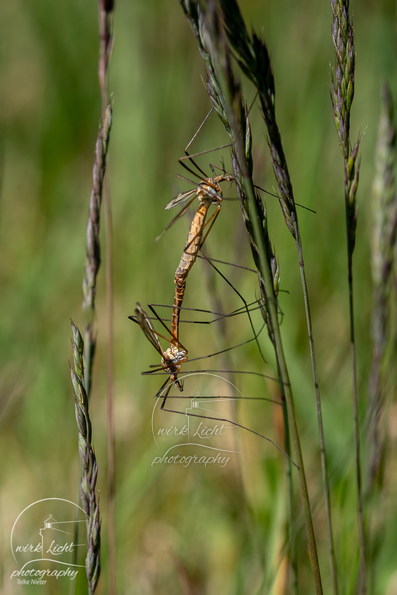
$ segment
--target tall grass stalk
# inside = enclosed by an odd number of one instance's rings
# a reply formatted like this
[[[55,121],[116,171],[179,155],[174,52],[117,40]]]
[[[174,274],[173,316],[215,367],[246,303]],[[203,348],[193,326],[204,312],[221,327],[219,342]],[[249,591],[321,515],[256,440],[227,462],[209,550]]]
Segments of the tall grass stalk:
[[[282,405],[285,434],[285,450],[288,456],[291,457],[291,443],[285,387],[282,378],[280,363],[277,357],[277,353],[270,312],[263,279],[260,279],[260,290],[262,301],[262,314],[266,324],[269,338],[273,345],[277,361],[277,374],[280,384],[280,394]],[[291,569],[291,574],[292,594],[297,595],[299,591],[298,586],[298,569],[294,531],[294,510],[295,512],[292,467],[291,460],[288,460],[287,467],[287,475],[288,497],[289,506],[288,513],[289,518],[287,539],[288,541],[288,557]],[[258,212],[262,221],[263,237],[267,258],[271,268],[273,289],[275,299],[277,302],[280,280],[280,273],[278,264],[271,243],[268,231],[268,222],[266,210],[262,202],[257,194],[255,194]],[[250,234],[248,234],[254,261],[258,261],[257,268],[259,264],[258,252]],[[251,144],[245,143],[247,157],[247,147]],[[243,207],[243,216],[245,219],[245,211]],[[249,126],[247,126],[247,132],[249,135]],[[249,122],[247,114],[247,124]]]
[[[107,306],[107,357],[108,369],[107,398],[107,430],[108,464],[107,476],[108,492],[108,520],[109,542],[109,578],[110,594],[115,595],[116,591],[115,523],[114,506],[115,483],[114,440],[113,386],[114,350],[114,317],[113,294],[113,237],[111,199],[107,174],[104,181],[105,193],[106,233],[106,284]],[[102,115],[104,116],[108,100],[107,71],[113,45],[113,36],[112,32],[114,5],[114,0],[98,0],[98,9],[100,44],[98,67],[98,72],[102,102]]]
[[[372,191],[371,269],[373,286],[373,303],[371,331],[372,345],[372,357],[369,380],[369,397],[367,409],[368,444],[367,473],[368,482],[366,495],[369,509],[367,530],[369,545],[367,549],[368,585],[376,585],[377,560],[385,528],[383,508],[385,503],[383,491],[385,461],[387,449],[387,423],[388,415],[385,415],[390,395],[393,391],[395,379],[393,372],[395,350],[393,320],[393,303],[395,296],[392,287],[397,230],[397,200],[395,184],[395,152],[396,134],[393,99],[388,83],[383,83],[381,91],[381,104],[375,160],[375,174]]]
[[[85,384],[88,397],[90,396],[92,381],[92,368],[96,342],[94,336],[93,325],[95,313],[96,280],[101,261],[101,256],[99,236],[100,226],[100,212],[102,200],[103,183],[106,169],[106,160],[112,120],[112,109],[110,104],[106,110],[103,122],[99,129],[95,151],[95,160],[93,170],[93,182],[90,200],[87,230],[86,260],[83,279],[82,292],[83,296],[82,305],[86,318],[85,337],[85,363],[86,367]]]
[[[72,344],[74,367],[70,366],[72,384],[74,393],[76,418],[78,429],[79,452],[83,470],[82,475],[80,493],[82,502],[82,506],[86,516],[87,541],[86,571],[88,583],[88,594],[92,595],[96,589],[100,574],[100,536],[101,528],[99,504],[96,499],[96,485],[98,469],[95,455],[92,444],[92,429],[89,414],[89,405],[88,396],[85,385],[83,357],[84,345],[79,329],[71,322],[73,339]]]
[[[259,276],[262,316],[265,322],[270,340],[274,348],[277,365],[277,377],[279,381],[285,434],[284,441],[286,454],[291,458],[291,443],[285,387],[283,382],[280,364],[276,347],[271,316],[268,304],[267,294],[263,279]],[[298,595],[298,569],[294,531],[294,498],[292,468],[291,460],[287,461],[287,467],[288,504],[289,502],[288,514],[289,520],[287,530],[288,554],[288,560],[290,564],[292,591],[294,595]],[[257,193],[255,193],[256,209],[262,223],[262,232],[266,255],[271,271],[274,297],[277,303],[280,281],[280,271],[270,239],[268,228],[268,222],[267,213],[262,201]],[[251,162],[251,134],[248,113],[246,117],[245,150],[247,162]],[[248,233],[248,238],[250,243],[252,255],[258,269],[260,268],[260,261],[258,251],[253,239],[252,234]],[[250,221],[243,203],[242,212],[246,227],[250,228]],[[208,88],[211,99],[215,101],[211,83],[208,81]]]
[[[93,170],[93,181],[89,209],[87,228],[86,262],[84,271],[82,291],[83,297],[82,305],[86,320],[85,333],[85,344],[84,355],[86,372],[84,376],[84,380],[86,395],[89,400],[92,386],[92,372],[96,343],[93,326],[95,313],[96,280],[101,262],[101,256],[99,234],[103,185],[106,168],[106,160],[112,120],[112,109],[110,103],[106,110],[103,122],[99,129],[95,151],[95,158]],[[78,530],[78,525],[76,525],[76,533]]]
[[[324,493],[330,564],[334,595],[338,595],[337,573],[331,517],[331,506],[321,402],[314,338],[308,290],[305,271],[302,242],[297,211],[289,172],[275,113],[275,85],[268,51],[265,43],[258,38],[255,33],[250,37],[248,33],[236,0],[220,0],[228,40],[236,53],[238,62],[242,70],[258,90],[262,111],[268,134],[268,143],[273,165],[273,169],[279,191],[279,201],[285,222],[295,242],[298,258],[304,302],[314,385],[315,389],[322,472],[323,489]]]
[[[108,101],[107,76],[107,71],[113,45],[112,25],[114,8],[114,0],[98,0],[98,7],[99,29],[100,42],[98,68],[98,75],[102,100],[102,111],[104,114]]]
[[[263,307],[263,317],[266,323],[269,337],[273,345],[277,361],[277,376],[280,382],[280,393],[282,405],[285,434],[285,449],[288,456],[291,457],[291,438],[289,424],[285,385],[282,380],[281,368],[276,347],[271,317],[266,296],[266,290],[263,283],[263,278],[260,281],[260,289]],[[298,566],[297,561],[294,528],[295,508],[292,469],[292,465],[290,460],[288,460],[287,467],[287,474],[288,496],[289,507],[288,511],[289,519],[287,540],[288,538],[288,554],[291,570],[291,574],[292,594],[297,595],[299,591],[298,586]],[[264,244],[272,275],[273,292],[277,304],[280,280],[280,273],[278,264],[273,250],[268,231],[268,222],[266,210],[258,195],[256,194],[257,211],[261,214]],[[254,261],[258,260],[258,255],[255,244],[253,243],[250,235],[248,234]],[[243,208],[243,217],[245,212]]]
[[[390,292],[394,261],[394,250],[397,233],[397,200],[394,174],[396,133],[393,101],[388,83],[384,83],[381,92],[381,111],[379,119],[377,144],[375,158],[376,171],[372,191],[372,205],[371,268],[373,287],[372,338],[372,358],[369,382],[368,423],[369,427],[368,440],[370,451],[368,474],[368,488],[370,492],[376,482],[380,488],[382,482],[381,471],[385,445],[381,432],[381,423],[388,389],[385,380],[385,374],[387,366],[387,349],[391,336],[390,326],[391,318],[391,307]]]
[[[352,392],[356,474],[360,561],[360,582],[362,595],[366,594],[366,572],[365,539],[360,452],[360,434],[358,416],[358,401],[356,367],[356,353],[354,321],[353,274],[353,254],[355,245],[357,216],[357,206],[356,197],[359,179],[360,163],[356,164],[361,137],[352,149],[350,143],[350,116],[354,93],[355,64],[354,33],[349,14],[349,0],[331,0],[331,5],[333,16],[332,38],[335,51],[335,71],[332,75],[332,83],[331,96],[333,115],[344,161],[344,191],[347,240],[348,272],[350,327],[350,344],[352,375]]]
[[[274,292],[272,271],[267,252],[263,231],[263,211],[259,211],[252,178],[252,157],[245,110],[243,109],[239,84],[235,82],[230,65],[230,55],[223,32],[220,28],[218,12],[214,2],[208,1],[208,10],[205,14],[198,3],[187,0],[180,0],[181,5],[192,27],[208,70],[208,81],[207,85],[210,89],[210,94],[214,106],[232,140],[232,161],[238,191],[244,215],[244,219],[251,243],[255,245],[258,256],[256,263],[265,290],[269,321],[274,339],[275,350],[283,387],[284,387],[293,444],[298,467],[298,472],[314,580],[317,594],[322,593],[322,586],[308,493],[297,425],[292,391],[282,343],[278,319],[277,302]]]

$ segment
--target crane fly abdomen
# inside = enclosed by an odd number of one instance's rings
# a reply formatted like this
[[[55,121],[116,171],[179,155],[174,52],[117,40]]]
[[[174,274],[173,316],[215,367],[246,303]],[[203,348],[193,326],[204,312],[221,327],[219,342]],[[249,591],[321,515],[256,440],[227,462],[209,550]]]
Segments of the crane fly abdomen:
[[[181,257],[180,262],[176,271],[174,281],[176,285],[172,317],[172,337],[171,341],[174,346],[179,345],[179,325],[180,311],[184,297],[187,276],[197,258],[197,255],[214,223],[219,212],[223,198],[220,182],[225,181],[232,181],[234,178],[228,175],[222,175],[204,180],[197,186],[196,195],[200,203],[192,222],[185,247]],[[206,226],[206,219],[208,211],[211,205],[216,206],[216,210],[209,220],[207,224],[212,220],[212,222],[203,239],[203,233]]]
[[[200,249],[205,221],[208,210],[211,203],[207,205],[205,202],[202,202],[199,207],[195,215],[190,228],[186,244],[179,264],[175,274],[175,282],[177,285],[177,278],[186,277],[195,262],[199,249]]]

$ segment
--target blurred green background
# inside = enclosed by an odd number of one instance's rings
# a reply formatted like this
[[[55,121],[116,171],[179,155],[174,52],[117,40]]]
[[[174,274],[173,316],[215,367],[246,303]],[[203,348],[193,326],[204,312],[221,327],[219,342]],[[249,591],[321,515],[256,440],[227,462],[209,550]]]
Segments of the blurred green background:
[[[242,432],[234,436],[241,450],[224,469],[150,465],[159,451],[151,435],[152,398],[162,381],[140,375],[159,359],[136,325],[127,319],[138,302],[173,303],[173,278],[186,238],[190,218],[184,217],[155,244],[153,240],[175,214],[162,209],[171,198],[189,186],[174,176],[182,171],[177,161],[211,106],[201,79],[204,69],[194,38],[177,1],[116,1],[114,24],[114,45],[109,74],[109,90],[113,93],[114,113],[108,168],[112,199],[114,238],[116,495],[116,550],[118,592],[135,594],[188,593],[283,593],[286,571],[280,556],[285,538],[286,508],[285,460],[271,444]],[[15,566],[8,543],[12,526],[19,513],[33,501],[54,496],[76,501],[79,475],[76,425],[68,362],[71,357],[69,316],[82,328],[81,297],[87,215],[101,98],[97,79],[98,33],[96,2],[13,1],[0,3],[0,156],[1,178],[0,219],[0,412],[1,477],[0,482],[0,591],[11,594],[32,592],[9,578]],[[275,75],[277,116],[297,201],[317,212],[299,211],[318,359],[330,472],[337,558],[342,593],[353,593],[358,561],[350,387],[349,332],[342,161],[331,112],[329,62],[334,63],[330,3],[311,0],[240,1],[244,17],[267,42]],[[357,54],[356,87],[352,119],[352,141],[365,131],[361,146],[358,229],[354,263],[360,409],[363,422],[371,351],[370,204],[381,83],[386,77],[396,93],[396,7],[392,0],[351,1]],[[282,219],[276,199],[267,199],[270,232],[280,264],[284,339],[303,442],[325,589],[330,589],[314,395],[296,250]],[[90,408],[97,459],[103,523],[102,573],[97,593],[108,592],[106,481],[106,316],[104,227],[101,223],[103,265],[98,278],[96,326],[98,341]],[[390,409],[390,444],[382,515],[383,539],[377,546],[377,577],[370,593],[397,594],[396,477],[391,464],[396,448],[396,409]],[[212,257],[253,267],[237,202],[226,202],[205,247]],[[181,340],[194,358],[249,339],[253,335],[245,315],[225,323],[222,337],[219,325],[182,328]],[[241,307],[241,300],[200,261],[188,279],[186,306],[214,310],[214,295],[220,299],[225,312]],[[239,421],[282,444],[279,409],[269,403],[240,406]],[[271,191],[274,184],[259,107],[252,107],[254,171],[257,184]],[[262,365],[252,342],[209,366],[274,373],[271,349],[265,346],[268,365]],[[297,531],[301,593],[314,593],[298,497]],[[214,114],[196,139],[191,151],[205,150],[229,142]],[[247,376],[233,378],[244,396],[278,397],[274,383]],[[222,268],[248,302],[257,297],[257,278],[245,270]],[[208,172],[208,162],[228,164],[228,150],[202,157],[200,163]],[[43,593],[68,593],[68,583],[48,581]],[[254,90],[244,82],[248,102],[254,98]],[[236,196],[233,187],[223,189],[226,197]],[[171,405],[183,410],[188,404],[174,400]],[[82,577],[76,592],[85,592]]]

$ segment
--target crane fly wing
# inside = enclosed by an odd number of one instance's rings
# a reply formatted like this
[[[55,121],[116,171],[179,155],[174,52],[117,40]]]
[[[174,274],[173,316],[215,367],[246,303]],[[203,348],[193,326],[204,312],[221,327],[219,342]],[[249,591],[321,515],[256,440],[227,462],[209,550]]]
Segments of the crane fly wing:
[[[195,198],[197,194],[197,189],[195,189],[190,191],[182,194],[186,197],[178,203],[173,201],[177,201],[178,197],[180,197],[183,195],[179,195],[170,202],[165,208],[167,209],[178,204],[182,203],[190,198],[190,200],[181,210],[167,225],[159,235],[155,239],[155,243],[162,237],[164,233],[170,229],[175,222],[182,216],[185,214],[188,208]]]
[[[146,313],[142,308],[140,304],[137,301],[135,312],[136,316],[136,320],[139,325],[147,338],[162,357],[163,353],[159,339]]]
[[[197,193],[197,188],[190,190],[179,194],[175,197],[165,206],[165,210],[168,210],[179,204],[182,204],[194,196],[195,197]]]

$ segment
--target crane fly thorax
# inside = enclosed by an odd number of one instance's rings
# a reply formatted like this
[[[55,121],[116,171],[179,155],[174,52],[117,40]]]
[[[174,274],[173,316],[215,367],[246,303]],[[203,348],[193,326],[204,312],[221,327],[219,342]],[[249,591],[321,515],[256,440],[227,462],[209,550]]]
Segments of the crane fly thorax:
[[[161,364],[165,372],[172,374],[176,374],[181,370],[181,366],[180,362],[186,361],[187,357],[187,351],[180,349],[175,345],[171,345],[163,354]]]
[[[197,189],[197,197],[201,203],[205,203],[209,206],[211,204],[219,204],[223,199],[223,195],[221,187],[219,182],[226,181],[230,182],[234,180],[233,176],[225,175],[221,175],[214,178],[210,178],[200,183]]]
[[[203,203],[208,206],[212,204],[217,204],[223,200],[222,190],[219,184],[210,185],[204,182],[202,182],[199,186],[197,190],[197,197],[202,205]]]

